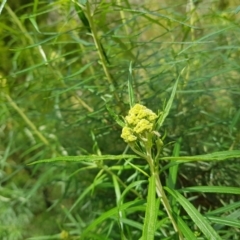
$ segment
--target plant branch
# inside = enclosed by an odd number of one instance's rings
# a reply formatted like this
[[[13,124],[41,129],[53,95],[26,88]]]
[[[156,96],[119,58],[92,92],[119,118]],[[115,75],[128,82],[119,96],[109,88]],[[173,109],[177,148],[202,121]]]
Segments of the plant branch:
[[[8,94],[5,94],[5,96],[9,103],[19,114],[24,120],[27,124],[35,133],[45,145],[49,145],[49,143],[47,139],[41,134],[36,127],[32,122],[25,114],[21,108],[16,104]]]
[[[108,82],[110,84],[110,88],[114,93],[115,99],[116,97],[117,102],[121,102],[120,101],[119,97],[115,91],[115,88],[116,84],[113,79],[108,69],[107,63],[106,59],[104,55],[103,48],[99,40],[97,33],[96,26],[94,22],[93,15],[91,11],[89,2],[86,3],[86,8],[84,8],[86,15],[88,19],[91,30],[91,34],[93,38],[102,66]]]

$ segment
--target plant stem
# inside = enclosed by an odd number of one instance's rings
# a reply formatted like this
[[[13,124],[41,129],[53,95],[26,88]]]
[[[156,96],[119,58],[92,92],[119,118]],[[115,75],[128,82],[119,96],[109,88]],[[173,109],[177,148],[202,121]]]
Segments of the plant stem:
[[[156,192],[162,203],[172,224],[174,229],[179,235],[179,239],[182,240],[184,239],[182,235],[180,230],[179,230],[178,226],[173,217],[171,207],[168,200],[161,183],[158,172],[158,168],[156,168],[154,159],[152,158],[151,149],[151,145],[148,149],[146,145],[146,148],[147,152],[146,159],[149,165],[152,177],[153,176],[154,176],[156,183]]]
[[[158,174],[155,171],[154,175],[156,180],[156,191],[158,196],[161,200],[162,204],[163,204],[166,211],[170,220],[171,221],[174,228],[177,233],[178,231],[179,237],[179,239],[182,240],[184,239],[182,235],[180,230],[179,229],[177,224],[174,219],[172,215],[171,207],[168,200],[163,188]]]
[[[5,96],[9,103],[19,114],[24,120],[27,124],[35,133],[45,145],[49,145],[49,143],[47,139],[41,134],[36,127],[31,121],[25,114],[21,108],[16,104],[8,94],[5,94]]]
[[[114,93],[114,95],[118,103],[120,103],[120,101],[119,97],[115,91],[115,86],[116,84],[112,78],[107,66],[107,62],[105,57],[104,55],[103,48],[98,38],[96,27],[93,18],[93,14],[91,13],[90,4],[87,0],[85,11],[86,11],[86,15],[88,19],[92,34],[93,39],[99,56],[101,63],[102,66],[108,82],[110,84],[110,88]]]

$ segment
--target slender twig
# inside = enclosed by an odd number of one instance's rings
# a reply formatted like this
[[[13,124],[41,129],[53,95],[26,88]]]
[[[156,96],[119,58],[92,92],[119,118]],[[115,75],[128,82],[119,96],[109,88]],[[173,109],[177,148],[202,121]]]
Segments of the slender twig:
[[[114,95],[118,103],[120,103],[120,100],[118,95],[115,91],[115,88],[116,84],[110,73],[108,68],[106,59],[104,55],[103,49],[102,47],[99,39],[98,36],[95,23],[94,24],[93,14],[91,11],[90,4],[88,1],[86,4],[86,8],[84,8],[86,15],[88,19],[91,30],[91,34],[93,38],[95,46],[97,50],[101,63],[102,66],[108,82],[110,84],[110,88],[114,93]]]
[[[12,99],[8,94],[5,94],[5,96],[9,103],[19,114],[27,124],[35,133],[45,145],[49,145],[49,143],[47,139],[43,136],[41,132],[38,131],[38,130],[32,121],[27,117],[23,111]]]

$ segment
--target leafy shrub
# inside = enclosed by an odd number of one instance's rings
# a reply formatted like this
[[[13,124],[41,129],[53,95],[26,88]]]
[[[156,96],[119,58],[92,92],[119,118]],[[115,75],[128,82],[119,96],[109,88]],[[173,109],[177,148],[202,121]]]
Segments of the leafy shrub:
[[[166,113],[158,132],[165,145],[161,149],[159,165],[160,179],[174,218],[186,239],[209,239],[216,234],[223,239],[238,239],[239,231],[239,144],[240,140],[239,79],[239,14],[236,1],[185,1],[162,1],[161,6],[152,0],[147,3],[136,1],[36,1],[30,2],[22,0],[17,2],[8,0],[1,3],[0,44],[1,57],[0,76],[0,139],[0,199],[0,235],[1,239],[99,239],[138,239],[142,237],[168,239],[178,238],[160,201],[155,198],[154,182],[143,156],[137,157],[120,137],[122,129],[121,124],[133,103],[143,104],[157,114],[162,111]],[[41,159],[51,159],[49,164],[27,165]],[[156,220],[156,228],[146,224],[153,216]],[[181,156],[189,156],[188,162],[180,163]],[[174,157],[179,157],[177,165],[170,165]],[[159,211],[154,211],[149,201],[157,208],[160,203]],[[153,144],[153,152],[158,150]],[[218,161],[229,158],[229,161]]]

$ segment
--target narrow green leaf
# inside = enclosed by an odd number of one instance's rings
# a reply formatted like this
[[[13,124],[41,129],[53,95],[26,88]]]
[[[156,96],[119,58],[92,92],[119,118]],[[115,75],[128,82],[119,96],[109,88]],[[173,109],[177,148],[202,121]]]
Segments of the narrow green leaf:
[[[72,162],[91,161],[111,160],[116,160],[134,158],[140,158],[139,156],[135,155],[97,155],[84,155],[80,156],[69,156],[55,157],[55,158],[39,160],[28,164],[29,165],[37,164],[42,163],[52,163],[61,161]]]
[[[66,77],[64,78],[65,80],[70,79],[73,77],[74,77],[81,74],[82,73],[87,69],[94,63],[92,62],[90,62],[86,64],[77,71],[72,74],[70,74]]]
[[[214,210],[206,213],[205,216],[209,216],[213,215],[212,216],[217,214],[226,213],[235,209],[239,208],[240,206],[240,202],[234,202],[236,203],[228,204],[225,206]]]
[[[172,156],[163,157],[160,159],[165,160],[171,160],[184,162],[193,161],[208,161],[225,160],[231,158],[239,158],[240,156],[240,150],[233,150],[231,151],[226,151],[216,152],[209,154],[202,155],[188,156],[180,156],[178,157]]]
[[[3,9],[5,4],[6,4],[7,0],[3,0],[0,6],[0,15]]]
[[[216,221],[216,223],[214,218],[213,221],[213,222],[217,224],[214,224],[214,228],[217,230],[219,230],[223,228],[225,224],[226,225],[232,226],[234,227],[238,227],[239,229],[239,224],[240,224],[239,220],[240,216],[240,211],[239,209],[235,210],[236,211],[229,213],[231,214],[226,215],[226,213],[224,213],[224,216],[219,217],[222,218],[226,220],[226,221],[223,225],[221,219]],[[214,217],[216,216],[207,216],[207,218],[212,217],[216,218]],[[219,218],[218,216],[217,218]],[[237,224],[236,222],[237,220]]]
[[[207,219],[214,223],[223,225],[228,226],[239,228],[240,228],[240,221],[238,220],[234,220],[229,218],[223,217],[213,217],[209,216],[208,218],[207,216]]]
[[[211,226],[209,223],[199,212],[188,200],[177,191],[170,189],[166,187],[166,191],[170,193],[179,203],[185,210],[189,216],[194,222],[206,237],[207,239],[212,240],[221,240],[221,238],[217,233]]]
[[[177,223],[180,230],[183,234],[185,236],[186,240],[197,240],[196,236],[194,234],[190,228],[188,226],[179,215],[176,215]]]
[[[155,231],[156,225],[156,193],[155,178],[153,174],[149,179],[148,194],[147,199],[147,203],[145,216],[144,223],[142,238],[140,239],[145,240],[154,240]]]
[[[90,25],[88,20],[84,12],[79,4],[75,3],[75,5],[74,3],[75,9],[79,18],[79,20],[81,20],[85,28],[90,32],[91,32]],[[85,2],[87,1],[83,1],[79,3],[84,4],[87,3]]]
[[[144,15],[146,15],[147,14],[156,16],[164,18],[169,20],[173,22],[176,22],[183,25],[187,26],[191,28],[198,29],[198,27],[193,26],[186,23],[173,18],[168,15],[164,15],[159,13],[155,11],[137,10],[139,9],[124,9],[124,11],[126,11],[134,13],[138,13]]]
[[[123,201],[124,197],[128,194],[127,193],[131,191],[131,189],[132,189],[138,186],[138,187],[142,185],[140,184],[146,183],[146,180],[138,180],[140,181],[135,181],[131,183],[128,185],[127,186],[124,190],[121,195],[121,199],[120,197],[119,201]]]
[[[60,234],[54,234],[56,235],[51,235],[36,237],[32,237],[25,239],[28,240],[56,240],[60,238]]]
[[[164,122],[164,121],[168,115],[170,111],[174,98],[176,93],[179,80],[180,77],[185,68],[183,68],[176,81],[173,87],[171,95],[164,110],[163,111],[162,116],[161,114],[157,122],[156,129],[159,130],[162,125]]]
[[[128,84],[128,90],[129,100],[130,108],[132,108],[133,107],[135,103],[134,94],[133,88],[132,75],[132,62],[130,62],[129,69]]]
[[[122,204],[121,197],[121,192],[120,188],[119,183],[116,176],[114,175],[112,175],[113,184],[115,192],[116,198],[116,204],[119,208]],[[118,219],[119,225],[121,229],[121,235],[122,235],[124,230],[122,220],[123,216],[124,218],[125,216],[124,212],[123,212],[119,210],[118,215]]]
[[[117,207],[113,208],[106,212],[105,212],[102,214],[96,219],[91,223],[88,226],[82,233],[81,236],[81,238],[84,238],[90,231],[95,229],[99,224],[103,223],[103,221],[109,218],[110,218],[115,215],[117,216],[120,209],[122,211],[127,209],[131,206],[134,205],[138,205],[142,204],[142,201],[140,200],[133,200],[135,201],[128,202],[124,204],[119,207]]]
[[[167,181],[167,185],[169,188],[173,188],[174,189],[176,184],[178,171],[178,167],[179,165],[178,164],[171,166],[169,169],[169,175]],[[180,148],[181,138],[175,143],[173,152],[173,156],[179,156]]]
[[[21,48],[21,47],[12,49],[10,50],[17,51],[21,51],[27,49],[38,47],[39,45],[43,45],[51,41],[52,40],[56,39],[57,36],[60,36],[62,35],[60,34],[59,33],[56,37],[56,35],[53,36],[45,39],[36,43],[35,43],[31,45],[27,45],[26,47]]]
[[[136,221],[130,219],[122,218],[121,220],[123,224],[124,222],[124,225],[127,225],[135,228],[141,230],[143,229],[143,225],[140,223]]]
[[[240,188],[236,187],[232,187],[216,186],[196,186],[192,187],[189,187],[178,190],[181,192],[197,192],[214,193],[218,193],[235,194],[240,194]]]
[[[34,17],[29,17],[29,19],[32,24],[38,33],[42,33],[41,32],[38,27],[36,20]]]
[[[35,69],[46,66],[46,62],[41,62],[43,63],[39,63],[32,66],[19,71],[13,73],[16,75],[22,74],[26,72],[29,72]],[[79,51],[80,50],[75,50],[73,51],[72,51],[62,55],[62,57],[70,55]],[[49,60],[48,63],[55,61],[57,59],[52,59],[54,60]],[[39,44],[35,44],[38,46],[39,46]],[[19,50],[18,48],[17,50]],[[42,70],[44,70],[43,68]]]
[[[219,29],[221,30],[211,32],[211,33],[205,35],[199,39],[198,39],[194,42],[191,43],[193,44],[190,44],[185,48],[178,53],[178,55],[182,54],[183,53],[188,49],[194,46],[196,46],[196,44],[202,43],[202,41],[210,37],[220,34],[225,31],[233,28],[237,26],[231,26],[229,27]]]

